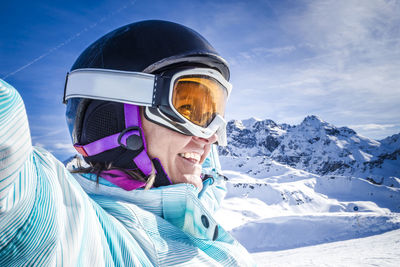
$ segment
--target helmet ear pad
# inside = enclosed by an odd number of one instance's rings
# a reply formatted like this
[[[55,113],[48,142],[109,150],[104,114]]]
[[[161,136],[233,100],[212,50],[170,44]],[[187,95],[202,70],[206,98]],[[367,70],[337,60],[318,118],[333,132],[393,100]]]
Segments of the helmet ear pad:
[[[125,129],[124,110],[124,105],[120,103],[107,101],[96,100],[92,100],[88,105],[85,112],[82,122],[82,131],[80,141],[81,144],[87,144],[108,136],[121,132]]]
[[[85,145],[111,135],[122,132],[125,128],[124,104],[115,102],[96,100],[92,100],[87,107],[82,122],[81,134],[79,142],[80,144]],[[137,167],[132,159],[136,157],[141,151],[131,150],[121,147],[117,147],[92,156],[84,157],[85,161],[89,163],[105,165],[112,164],[112,166],[127,169],[137,169]]]

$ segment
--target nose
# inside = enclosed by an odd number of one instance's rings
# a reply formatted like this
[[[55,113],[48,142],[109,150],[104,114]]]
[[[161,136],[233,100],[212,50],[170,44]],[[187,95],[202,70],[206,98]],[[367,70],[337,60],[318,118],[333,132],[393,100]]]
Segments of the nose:
[[[207,138],[200,137],[196,136],[193,136],[193,139],[198,142],[206,144],[212,144],[216,142],[218,138],[216,133],[213,134],[213,135]]]

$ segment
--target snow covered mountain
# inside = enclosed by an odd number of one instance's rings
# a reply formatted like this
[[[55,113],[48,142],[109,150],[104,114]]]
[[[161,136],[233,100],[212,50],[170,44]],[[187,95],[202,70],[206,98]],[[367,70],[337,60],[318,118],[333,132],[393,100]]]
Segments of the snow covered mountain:
[[[247,120],[236,120],[228,122],[227,128],[228,140],[228,146],[220,149],[220,156],[247,157],[265,156],[286,165],[320,175],[340,175],[362,177],[379,184],[391,185],[394,177],[400,178],[400,134],[396,134],[379,141],[359,135],[353,130],[347,127],[337,127],[320,119],[316,116],[307,116],[300,125],[293,126],[285,124],[278,124],[271,120],[260,120],[252,118]],[[262,170],[268,166],[261,164],[252,171]]]

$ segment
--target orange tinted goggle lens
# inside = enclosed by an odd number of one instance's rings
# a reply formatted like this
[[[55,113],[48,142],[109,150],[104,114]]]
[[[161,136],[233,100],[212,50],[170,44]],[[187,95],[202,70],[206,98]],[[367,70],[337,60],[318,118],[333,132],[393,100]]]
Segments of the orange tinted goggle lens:
[[[184,76],[175,81],[173,90],[172,103],[175,109],[184,117],[193,123],[202,127],[207,127],[217,114],[224,116],[225,106],[227,99],[227,90],[216,80],[207,76]]]

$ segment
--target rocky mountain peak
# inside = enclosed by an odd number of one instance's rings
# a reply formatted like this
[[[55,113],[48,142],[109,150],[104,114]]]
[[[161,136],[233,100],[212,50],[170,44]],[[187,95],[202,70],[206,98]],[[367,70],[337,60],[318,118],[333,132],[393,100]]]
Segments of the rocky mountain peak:
[[[385,138],[380,141],[383,144],[391,146],[400,147],[400,133],[396,134],[395,134],[391,136]]]
[[[319,117],[315,115],[310,115],[306,117],[305,117],[301,124],[301,125],[316,126],[316,127],[322,125],[326,124],[326,122],[324,121]]]
[[[395,176],[400,178],[400,134],[392,136],[380,141],[373,140],[359,135],[353,130],[347,127],[337,127],[323,120],[317,116],[313,115],[306,117],[301,124],[293,126],[286,124],[278,124],[271,120],[261,120],[252,118],[244,121],[230,121],[227,128],[228,140],[228,146],[219,150],[222,155],[243,156],[267,156],[283,164],[299,169],[319,174],[352,175],[379,180],[383,177]]]
[[[256,123],[261,121],[263,120],[253,117],[251,117],[251,118],[243,120],[242,121],[243,126],[249,129],[253,127],[255,123],[256,125]]]
[[[235,129],[242,130],[246,128],[243,124],[244,123],[240,120],[232,120],[228,122],[227,127],[232,128],[230,129]]]

